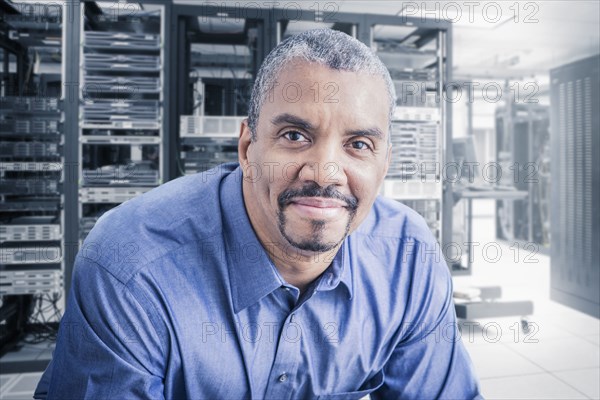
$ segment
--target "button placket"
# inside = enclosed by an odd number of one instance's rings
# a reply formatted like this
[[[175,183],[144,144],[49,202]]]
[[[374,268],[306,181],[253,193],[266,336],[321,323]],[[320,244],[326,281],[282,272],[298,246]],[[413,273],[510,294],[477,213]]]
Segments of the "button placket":
[[[283,329],[279,337],[279,343],[277,353],[272,367],[271,380],[264,397],[271,398],[286,399],[292,395],[294,389],[293,384],[297,368],[300,361],[300,345],[301,337],[294,338],[288,337],[286,330],[291,324],[295,324],[297,318],[294,311],[286,319],[284,323]]]

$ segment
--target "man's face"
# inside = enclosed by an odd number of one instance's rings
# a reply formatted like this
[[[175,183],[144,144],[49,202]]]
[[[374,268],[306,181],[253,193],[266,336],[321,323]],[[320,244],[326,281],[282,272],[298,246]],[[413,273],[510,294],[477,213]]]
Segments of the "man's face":
[[[240,163],[244,171],[243,187],[245,203],[253,227],[263,244],[283,245],[304,252],[325,252],[333,249],[365,219],[376,197],[379,187],[387,171],[390,150],[387,137],[389,101],[383,78],[361,73],[332,70],[324,66],[303,62],[288,63],[278,77],[277,83],[263,104],[260,112],[255,141],[251,142],[249,129],[245,123],[242,127],[239,146]]]

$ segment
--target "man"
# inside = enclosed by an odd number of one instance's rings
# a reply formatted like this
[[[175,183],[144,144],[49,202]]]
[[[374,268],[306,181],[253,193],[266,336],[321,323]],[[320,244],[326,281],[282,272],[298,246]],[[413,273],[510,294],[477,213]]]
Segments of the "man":
[[[36,398],[301,399],[358,399],[370,393],[372,399],[478,398],[478,384],[456,328],[450,275],[435,241],[421,217],[402,204],[376,196],[390,162],[390,117],[395,101],[393,85],[385,67],[367,47],[345,34],[330,30],[314,30],[284,40],[265,60],[254,84],[248,121],[242,124],[239,142],[239,164],[229,164],[205,173],[179,178],[117,207],[100,219],[77,256],[72,289],[52,361],[37,388]]]

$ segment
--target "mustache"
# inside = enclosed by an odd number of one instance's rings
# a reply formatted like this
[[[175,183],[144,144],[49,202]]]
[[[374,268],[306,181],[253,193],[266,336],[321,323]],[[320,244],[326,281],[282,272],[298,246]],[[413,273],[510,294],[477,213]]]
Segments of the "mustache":
[[[353,196],[348,196],[341,193],[332,185],[331,185],[324,188],[313,182],[299,189],[285,189],[278,197],[278,206],[282,209],[296,198],[299,197],[317,197],[338,199],[345,202],[349,210],[354,211],[358,208],[358,199]]]

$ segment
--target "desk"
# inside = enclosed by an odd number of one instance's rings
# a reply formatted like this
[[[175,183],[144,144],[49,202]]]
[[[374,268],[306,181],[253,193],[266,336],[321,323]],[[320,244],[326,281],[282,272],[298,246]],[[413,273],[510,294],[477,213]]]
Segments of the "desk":
[[[481,318],[491,318],[511,316],[521,316],[521,327],[524,332],[528,332],[529,328],[529,323],[526,317],[533,314],[533,302],[528,300],[520,301],[498,301],[501,297],[502,292],[499,286],[476,288],[480,300],[476,301],[471,301],[459,302],[455,304],[456,313],[458,318],[469,320]],[[467,200],[467,242],[472,244],[472,201],[476,199],[495,199],[520,200],[525,199],[528,195],[528,191],[522,191],[510,188],[503,188],[479,186],[457,185],[454,191],[455,204],[462,199]],[[467,259],[467,270],[471,271],[472,265],[470,253]],[[455,298],[464,298],[466,294],[455,292]]]

